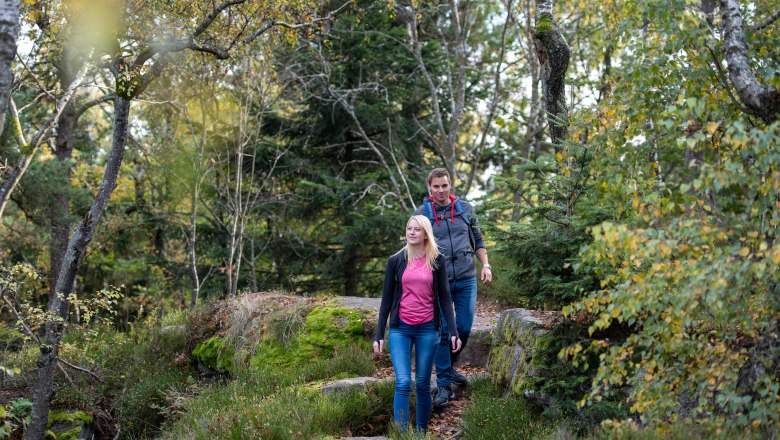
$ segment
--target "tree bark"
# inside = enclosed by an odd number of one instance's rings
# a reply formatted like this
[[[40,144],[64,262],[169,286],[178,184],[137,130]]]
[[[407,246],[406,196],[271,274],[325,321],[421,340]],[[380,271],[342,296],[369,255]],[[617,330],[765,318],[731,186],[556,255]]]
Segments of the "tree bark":
[[[729,77],[736,90],[739,97],[749,113],[761,118],[765,123],[769,124],[777,120],[780,115],[780,91],[776,89],[762,85],[750,67],[749,47],[746,39],[738,0],[721,0],[721,10],[723,25],[724,46],[725,46]]]
[[[106,209],[112,193],[115,189],[125,150],[128,131],[128,121],[131,99],[117,96],[114,100],[113,143],[111,152],[106,164],[100,188],[89,210],[75,228],[62,263],[56,286],[57,294],[49,304],[48,311],[51,317],[45,325],[45,335],[38,364],[37,379],[33,395],[33,405],[30,424],[24,437],[29,440],[38,440],[44,438],[48,418],[50,403],[53,396],[54,375],[60,343],[69,306],[68,296],[72,293],[78,269],[85,255],[86,249],[94,235],[97,225]]]
[[[71,168],[69,162],[72,156],[74,131],[78,117],[76,113],[76,109],[71,101],[65,107],[57,124],[56,145],[55,155],[61,166],[56,169],[61,172],[52,177],[59,183],[49,215],[51,231],[51,237],[49,249],[50,255],[50,265],[49,276],[50,286],[49,301],[53,300],[56,290],[56,284],[60,269],[68,244],[71,224],[69,207],[70,197],[69,193]],[[64,85],[69,82],[60,82]]]
[[[16,46],[19,30],[20,0],[0,0],[0,135],[2,135],[9,97],[13,82],[13,76],[11,68],[16,52]]]
[[[563,35],[560,31],[552,16],[553,0],[537,0],[536,13],[535,19],[536,23],[535,33],[537,53],[541,67],[541,79],[544,98],[543,98],[549,124],[550,137],[556,152],[562,149],[561,144],[566,138],[568,130],[568,122],[567,107],[565,101],[565,80],[570,58],[570,49]]]

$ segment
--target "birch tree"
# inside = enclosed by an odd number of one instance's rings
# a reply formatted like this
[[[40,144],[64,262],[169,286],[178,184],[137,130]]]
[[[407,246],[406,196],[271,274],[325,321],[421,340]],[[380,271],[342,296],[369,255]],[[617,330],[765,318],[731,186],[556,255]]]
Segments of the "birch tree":
[[[0,3],[0,135],[3,131],[6,112],[12,84],[13,84],[12,63],[16,54],[16,46],[19,30],[20,0],[2,0]]]

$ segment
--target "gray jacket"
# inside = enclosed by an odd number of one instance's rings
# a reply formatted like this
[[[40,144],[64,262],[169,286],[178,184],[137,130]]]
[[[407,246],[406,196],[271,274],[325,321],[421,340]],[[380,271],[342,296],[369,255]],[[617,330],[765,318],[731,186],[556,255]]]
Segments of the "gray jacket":
[[[469,214],[472,224],[468,225],[462,217],[456,215],[453,222],[451,210],[456,203],[452,202],[444,208],[433,202],[439,222],[432,219],[431,223],[435,239],[440,251],[445,256],[446,266],[449,281],[456,281],[477,276],[474,260],[474,252],[480,248],[485,248],[481,232],[476,223],[475,211],[472,205],[460,199],[460,203]],[[414,210],[414,215],[421,215],[428,216],[424,204]],[[471,227],[474,243],[473,250],[470,242],[469,227]]]

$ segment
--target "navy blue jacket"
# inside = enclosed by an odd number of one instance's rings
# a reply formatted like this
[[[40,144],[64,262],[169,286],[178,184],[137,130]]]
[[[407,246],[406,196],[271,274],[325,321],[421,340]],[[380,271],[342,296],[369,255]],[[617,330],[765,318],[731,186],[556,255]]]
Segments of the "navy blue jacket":
[[[386,323],[390,318],[390,327],[397,327],[399,323],[399,308],[402,295],[402,277],[407,265],[406,251],[401,251],[390,257],[387,265],[382,296],[377,325],[376,341],[384,338]],[[453,303],[450,295],[448,279],[443,256],[439,255],[435,261],[435,267],[433,271],[433,290],[434,296],[433,313],[436,329],[440,330],[441,324],[440,305],[444,305],[441,309],[444,313],[448,324],[449,331],[451,336],[458,336],[455,321]]]

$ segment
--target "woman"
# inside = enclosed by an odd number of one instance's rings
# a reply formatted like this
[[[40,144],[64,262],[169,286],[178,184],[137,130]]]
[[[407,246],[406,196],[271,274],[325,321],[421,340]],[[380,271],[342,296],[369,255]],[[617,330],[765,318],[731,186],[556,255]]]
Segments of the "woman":
[[[408,423],[409,399],[411,388],[411,352],[414,345],[415,351],[416,430],[426,431],[432,407],[430,380],[433,360],[440,338],[441,316],[439,310],[444,312],[450,333],[453,353],[460,350],[462,343],[457,334],[453,308],[443,256],[439,253],[428,218],[422,215],[415,215],[408,220],[406,228],[406,246],[388,260],[378,321],[376,338],[373,344],[374,353],[382,353],[385,328],[389,316],[390,324],[388,343],[396,379],[394,402],[394,419],[400,430],[404,431]]]

